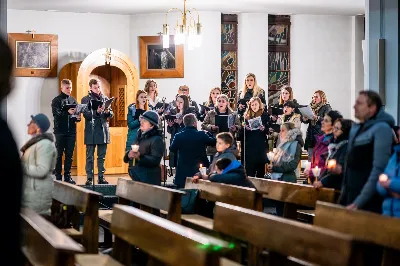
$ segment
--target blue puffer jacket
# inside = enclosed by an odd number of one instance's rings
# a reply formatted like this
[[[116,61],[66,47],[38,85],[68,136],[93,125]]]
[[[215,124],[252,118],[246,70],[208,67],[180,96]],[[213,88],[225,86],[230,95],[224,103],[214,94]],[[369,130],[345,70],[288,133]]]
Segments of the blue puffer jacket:
[[[391,182],[390,183],[389,189],[383,188],[378,181],[377,186],[377,190],[379,194],[385,198],[382,207],[382,211],[383,215],[395,217],[400,217],[400,198],[394,198],[392,192],[400,195],[400,144],[394,147],[394,153],[390,159],[386,168],[384,172],[389,178]]]

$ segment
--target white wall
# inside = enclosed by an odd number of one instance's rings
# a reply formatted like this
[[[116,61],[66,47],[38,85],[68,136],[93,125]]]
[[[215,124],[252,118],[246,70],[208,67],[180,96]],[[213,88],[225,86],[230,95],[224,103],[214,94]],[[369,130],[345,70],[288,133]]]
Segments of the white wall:
[[[365,37],[364,28],[364,20],[362,16],[353,16],[352,19],[352,33],[351,56],[351,68],[352,72],[351,79],[351,93],[350,104],[354,103],[360,91],[364,90],[364,64],[363,51],[362,44]],[[354,110],[355,109],[351,108],[351,119],[355,120],[354,114]]]
[[[347,118],[351,118],[351,109],[352,103],[350,102],[351,82],[352,71],[351,66],[352,24],[352,18],[349,16],[329,16],[307,15],[293,15],[291,19],[292,24],[291,31],[291,84],[294,90],[294,97],[302,104],[306,104],[310,103],[313,92],[319,89],[324,91],[333,109],[338,110]]]
[[[238,54],[239,58],[238,63],[238,87],[240,91],[244,81],[245,74],[252,73],[256,74],[258,85],[261,86],[266,92],[268,89],[268,14],[241,13],[238,18]]]
[[[36,30],[37,33],[58,35],[58,48],[59,56],[58,67],[59,71],[66,64],[70,62],[83,60],[89,53],[101,48],[110,47],[119,50],[124,53],[129,54],[130,50],[130,16],[122,15],[113,15],[81,13],[53,12],[37,11],[8,10],[8,33],[23,33],[28,30]],[[29,138],[26,132],[26,126],[30,119],[30,115],[42,112],[52,118],[50,102],[59,92],[58,78],[43,78],[17,77],[15,83],[15,87],[13,93],[7,98],[7,119],[15,137],[18,145],[22,146],[25,141]]]
[[[189,51],[186,44],[184,52],[184,78],[158,79],[156,81],[158,85],[160,97],[166,97],[168,102],[174,100],[180,85],[187,84],[190,88],[190,96],[198,103],[202,103],[208,99],[208,93],[211,88],[221,85],[221,12],[200,12],[200,20],[202,24],[202,47]],[[131,18],[130,54],[133,62],[137,67],[139,72],[139,36],[153,36],[162,31],[162,26],[165,22],[165,14],[145,14],[143,15],[132,15]],[[174,34],[172,26],[176,23],[177,13],[170,13],[168,23],[170,24],[171,34]],[[147,79],[140,79],[140,87],[143,88]]]

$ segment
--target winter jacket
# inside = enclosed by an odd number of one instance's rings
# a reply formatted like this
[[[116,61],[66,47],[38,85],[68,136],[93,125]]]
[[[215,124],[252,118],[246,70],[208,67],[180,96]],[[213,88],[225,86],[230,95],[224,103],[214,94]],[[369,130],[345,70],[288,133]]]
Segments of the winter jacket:
[[[202,131],[198,131],[194,126],[190,126],[184,128],[181,132],[177,133],[174,138],[170,147],[170,151],[178,155],[178,160],[174,182],[179,188],[183,188],[185,185],[186,177],[191,177],[197,173],[201,163],[205,167],[209,167],[209,162],[206,153],[206,149],[207,145],[215,145],[215,138],[209,133]]]
[[[128,126],[128,131],[126,145],[126,151],[130,150],[133,143],[136,139],[138,131],[140,127],[140,124],[139,117],[146,111],[141,109],[136,109],[136,107],[134,103],[128,106],[127,122]]]
[[[54,184],[52,173],[55,166],[57,154],[54,142],[54,138],[52,134],[48,133],[44,133],[34,137],[25,144],[21,149],[23,153],[22,158],[22,163],[24,174],[23,195],[22,206],[31,209],[40,214],[45,215],[49,215],[52,202],[52,195]]]
[[[343,173],[341,174],[335,174],[328,171],[328,169],[326,169],[322,172],[321,170],[321,182],[323,185],[323,187],[329,188],[333,188],[336,190],[341,190],[342,183],[343,179]],[[337,143],[333,149],[331,153],[326,160],[326,162],[327,162],[332,159],[336,160],[336,163],[342,166],[342,170],[343,168],[344,170],[345,160],[348,144],[348,140],[346,139]]]
[[[220,174],[214,174],[209,177],[209,180],[212,182],[221,183],[238,186],[254,188],[254,185],[248,179],[244,168],[239,161],[235,160],[223,170],[224,171]]]
[[[133,180],[154,185],[161,185],[161,169],[160,164],[163,154],[164,149],[164,145],[161,131],[157,127],[153,127],[153,128],[144,134],[140,131],[139,131],[136,139],[133,144],[139,145],[140,158],[135,160],[135,165],[133,165],[133,159],[130,159],[128,156],[129,151],[126,152],[124,158],[124,162],[129,164],[129,169],[128,171],[130,176]]]
[[[360,209],[381,213],[382,199],[377,193],[376,186],[379,176],[384,170],[390,158],[391,154],[393,139],[392,128],[394,124],[394,118],[381,109],[376,116],[368,120],[362,124],[354,124],[351,128],[348,145],[347,157],[340,203],[343,205],[355,204]]]
[[[104,96],[103,94],[97,95],[94,93],[90,92],[87,96],[83,97],[81,101],[82,104],[87,104],[87,106],[83,111],[83,115],[85,119],[84,142],[85,145],[102,144],[106,144],[110,143],[110,135],[108,119],[110,119],[113,117],[113,113],[110,107],[109,113],[104,112],[99,114],[96,110],[91,110],[91,100],[99,100],[103,102],[107,101],[108,97]],[[94,132],[93,130],[92,117],[94,121]]]
[[[72,96],[68,96],[62,92],[53,99],[51,104],[54,121],[54,134],[76,134],[76,122],[79,122],[76,117],[74,117],[67,112],[69,111],[62,108],[67,104],[77,104],[77,102]]]
[[[219,133],[221,133],[219,131],[215,132],[216,131],[212,131],[211,127],[216,125],[216,120],[217,110],[215,109],[208,112],[201,127],[204,130],[206,130],[211,133],[215,136]],[[235,132],[229,129],[229,131],[235,138],[235,133],[239,131],[241,127],[240,124],[240,119],[238,115],[229,108],[227,113],[228,117],[230,115],[234,116],[234,124],[236,128]],[[213,155],[215,155],[217,151],[215,146],[211,146],[207,147],[207,155],[215,156]]]
[[[314,114],[319,117],[318,121],[316,121],[315,125],[312,124],[310,119],[306,121],[301,121],[305,124],[309,124],[306,135],[305,146],[305,150],[312,148],[316,145],[318,138],[316,138],[324,134],[321,129],[321,124],[324,117],[328,112],[332,110],[331,106],[328,104],[326,104],[319,109],[318,114]]]
[[[297,181],[296,173],[295,172],[297,168],[301,158],[302,150],[302,142],[298,142],[298,136],[301,136],[301,131],[297,128],[290,130],[298,134],[290,134],[291,138],[288,141],[292,142],[295,141],[297,142],[296,152],[292,160],[291,160],[287,162],[283,162],[279,165],[274,165],[272,168],[273,173],[281,173],[283,174],[281,178],[280,179],[281,181],[290,182],[296,183]]]
[[[329,153],[328,147],[329,145],[333,140],[333,134],[325,134],[317,137],[317,142],[313,150],[311,161],[311,169],[317,167],[321,169],[320,174],[323,173],[326,169],[326,164]],[[310,181],[313,183],[315,180],[315,178],[312,171],[311,170],[309,171]]]
[[[214,173],[215,171],[215,164],[217,160],[225,158],[229,159],[232,161],[238,160],[237,159],[238,151],[236,147],[237,146],[231,146],[221,153],[217,152],[213,158],[212,162],[210,166],[207,170],[207,174]]]
[[[389,189],[387,189],[381,186],[379,182],[377,182],[377,191],[384,199],[382,207],[382,211],[383,215],[400,218],[400,174],[399,170],[400,162],[400,145],[396,145],[394,148],[394,153],[390,159],[386,167],[384,172],[388,177],[390,181]],[[397,195],[393,194],[396,193]]]

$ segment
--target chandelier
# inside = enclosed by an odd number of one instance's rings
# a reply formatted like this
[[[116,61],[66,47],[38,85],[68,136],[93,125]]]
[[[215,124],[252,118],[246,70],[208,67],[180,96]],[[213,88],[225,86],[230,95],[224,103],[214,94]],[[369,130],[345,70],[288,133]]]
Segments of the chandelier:
[[[178,8],[170,8],[166,14],[166,24],[163,24],[163,48],[169,48],[169,33],[168,16],[169,12],[174,11],[179,11],[181,14],[181,19],[178,18],[175,29],[175,34],[174,39],[175,45],[185,44],[187,40],[188,50],[192,50],[196,47],[200,47],[202,42],[201,31],[202,25],[200,24],[198,11],[195,8],[189,9],[186,8],[186,0],[184,0],[184,7],[183,11]],[[192,13],[194,10],[197,14],[197,21],[193,18]]]

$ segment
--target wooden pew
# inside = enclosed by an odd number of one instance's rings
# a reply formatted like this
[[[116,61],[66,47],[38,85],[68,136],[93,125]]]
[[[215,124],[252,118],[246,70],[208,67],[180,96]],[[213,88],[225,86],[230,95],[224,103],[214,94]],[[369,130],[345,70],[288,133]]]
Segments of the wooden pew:
[[[62,229],[64,232],[75,240],[80,241],[85,248],[87,253],[98,254],[99,226],[98,212],[99,206],[99,201],[102,196],[102,194],[74,185],[65,182],[55,181],[54,183],[52,211],[59,210],[59,204],[67,205],[67,208],[73,208],[73,213],[71,219],[73,228]],[[80,231],[80,212],[84,213],[84,222],[82,231]]]
[[[312,208],[315,208],[317,200],[329,202],[334,202],[335,198],[335,193],[334,189],[329,189],[325,188],[317,189],[308,185],[265,179],[249,177],[249,179],[260,193],[266,198],[277,201],[284,202],[284,217],[295,220],[299,218],[301,220],[312,224],[313,215],[313,211],[298,210],[300,206]]]
[[[198,183],[192,183],[192,178],[187,177],[185,185],[185,189],[199,189],[199,194],[197,198],[213,202],[222,202],[234,205],[259,211],[263,211],[262,200],[262,195],[258,193],[254,188],[249,188],[217,183],[204,180],[198,180]],[[184,214],[182,217],[182,224],[187,226],[204,232],[211,233],[213,230],[213,220],[209,218],[196,214]]]
[[[185,193],[181,191],[159,186],[155,186],[122,178],[118,178],[116,193],[118,197],[118,204],[128,205],[132,202],[140,205],[141,209],[157,215],[159,211],[165,211],[166,217],[169,220],[177,223],[181,223],[181,196]],[[104,228],[105,245],[111,244],[112,238],[110,231],[110,227],[113,210],[99,210],[100,227]]]
[[[356,240],[349,235],[337,232],[323,228],[298,222],[275,216],[218,202],[215,207],[214,230],[223,234],[231,236],[241,241],[247,242],[251,246],[256,247],[248,258],[248,265],[260,265],[259,254],[258,252],[264,249],[268,249],[268,265],[287,265],[291,263],[299,261],[321,265],[364,265],[361,254],[364,244]]]
[[[22,250],[23,253],[30,265],[63,266],[74,266],[74,254],[79,253],[83,253],[84,250],[82,246],[77,243],[59,229],[37,213],[30,209],[22,209],[20,215],[22,219],[22,229],[23,233]]]
[[[365,241],[369,241],[384,248],[383,265],[400,265],[400,219],[384,216],[370,212],[355,210],[349,210],[339,205],[318,201],[316,208],[314,222],[315,225],[351,235],[360,240]]]
[[[92,255],[76,255],[76,262],[81,266],[88,266],[101,265],[105,266],[116,265],[132,265],[132,245],[136,246],[148,254],[154,261],[155,265],[170,265],[185,266],[189,265],[198,266],[208,266],[221,265],[221,261],[220,256],[228,252],[233,248],[230,243],[211,237],[149,213],[133,207],[122,205],[115,205],[112,217],[111,226],[111,230],[115,237],[113,252],[112,257],[116,260],[111,260],[110,257],[103,255],[98,256]],[[226,265],[237,265],[235,264],[223,264]]]

